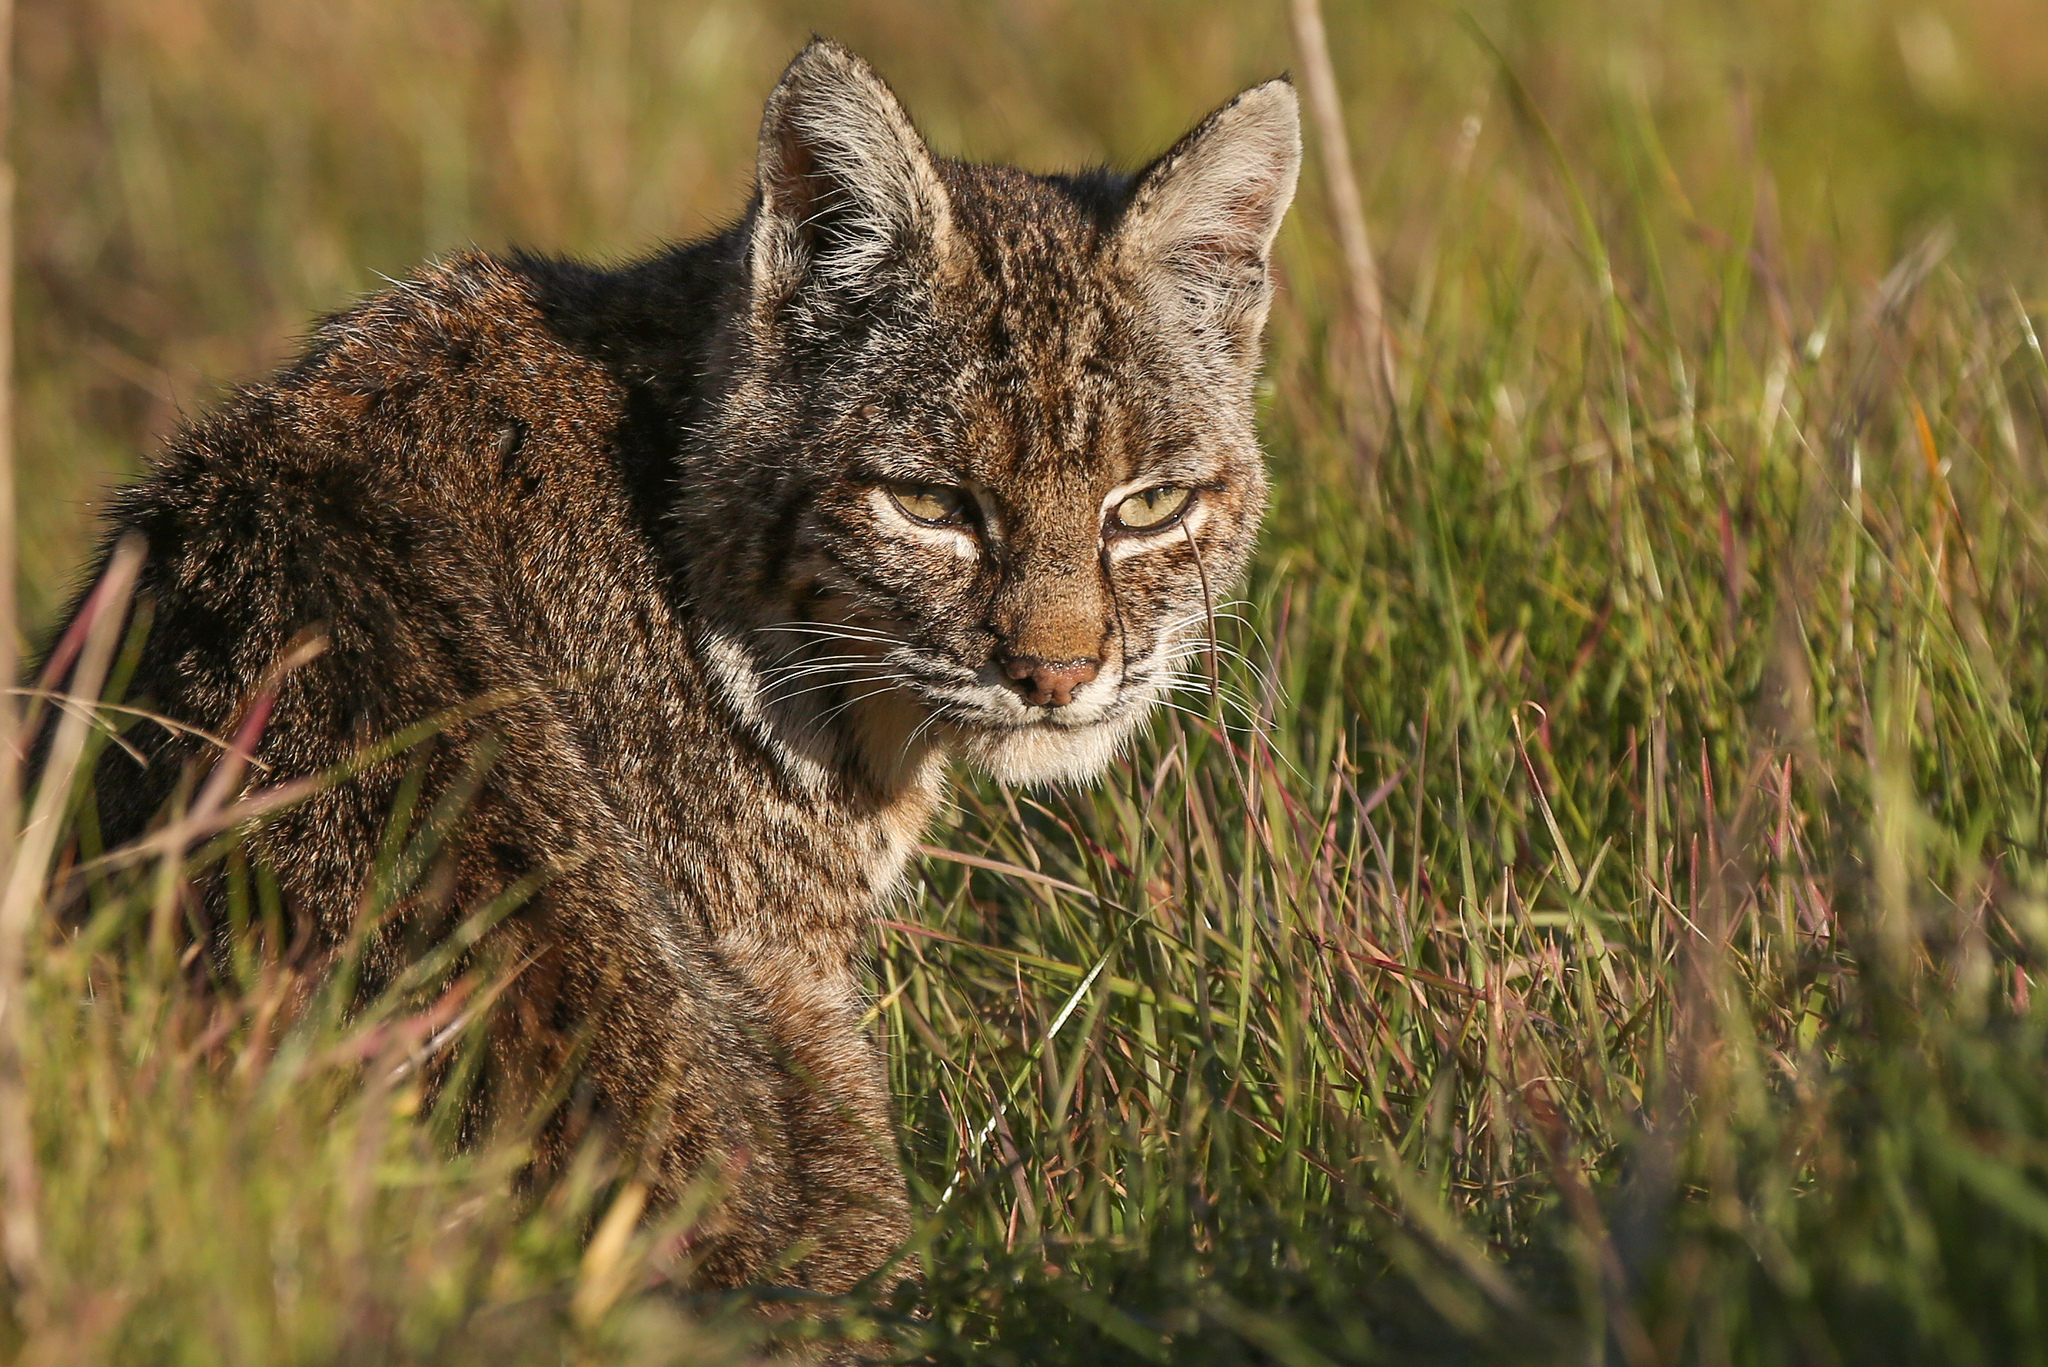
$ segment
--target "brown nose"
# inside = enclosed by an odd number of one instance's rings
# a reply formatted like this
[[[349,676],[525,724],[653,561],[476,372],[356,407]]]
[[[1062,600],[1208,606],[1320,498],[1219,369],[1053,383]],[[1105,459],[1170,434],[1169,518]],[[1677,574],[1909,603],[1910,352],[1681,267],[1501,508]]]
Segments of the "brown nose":
[[[1071,703],[1074,689],[1097,677],[1100,662],[1094,658],[1052,662],[1028,655],[1007,655],[1002,660],[1002,668],[1008,678],[1018,683],[1026,701],[1035,706],[1063,707]]]

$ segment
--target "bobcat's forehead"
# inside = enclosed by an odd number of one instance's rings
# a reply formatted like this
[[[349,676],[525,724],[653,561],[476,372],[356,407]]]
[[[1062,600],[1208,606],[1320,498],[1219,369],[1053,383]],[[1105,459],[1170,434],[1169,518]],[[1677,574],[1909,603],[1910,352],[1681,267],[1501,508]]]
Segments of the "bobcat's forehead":
[[[1073,482],[1113,482],[1128,478],[1146,457],[1168,455],[1201,441],[1206,408],[1175,394],[1187,377],[1165,357],[1152,355],[1113,299],[1076,297],[1069,309],[1055,312],[1035,302],[976,301],[936,328],[933,384],[905,405],[949,448],[944,454],[962,473],[990,483],[1048,492]]]
[[[897,329],[879,326],[867,341],[873,364],[852,367],[843,403],[880,406],[897,417],[903,450],[865,453],[903,463],[888,472],[904,478],[969,477],[1026,502],[1115,485],[1149,472],[1184,480],[1213,481],[1227,465],[1256,461],[1243,386],[1207,373],[1192,338],[1177,334],[1143,290],[1106,252],[1104,225],[1052,182],[1005,168],[952,167],[947,178],[955,208],[950,270],[937,271],[896,314]]]

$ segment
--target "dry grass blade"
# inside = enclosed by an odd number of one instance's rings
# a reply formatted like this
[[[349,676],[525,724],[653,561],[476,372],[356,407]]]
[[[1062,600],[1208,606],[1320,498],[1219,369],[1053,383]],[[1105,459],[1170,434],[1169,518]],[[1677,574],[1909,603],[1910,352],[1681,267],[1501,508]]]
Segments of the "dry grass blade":
[[[1398,393],[1392,344],[1385,321],[1380,271],[1371,244],[1362,195],[1356,178],[1342,102],[1319,0],[1290,0],[1290,11],[1297,47],[1302,61],[1311,117],[1316,131],[1344,261],[1368,396],[1381,418],[1386,418]]]
[[[62,831],[62,819],[91,728],[88,710],[98,698],[122,630],[145,549],[132,539],[117,547],[86,608],[91,618],[71,689],[84,707],[65,713],[56,724],[32,809],[12,848],[0,894],[0,1180],[5,1182],[5,1206],[0,1211],[0,1236],[9,1270],[18,1283],[32,1288],[39,1283],[40,1239],[37,1213],[38,1191],[29,1108],[22,1072],[20,1031],[25,1028],[19,1004],[31,923],[44,900],[51,856]]]
[[[923,857],[982,869],[1061,890],[1092,901],[1097,900],[1098,894],[1076,884],[1012,863],[926,844],[916,846],[917,854]]]
[[[0,685],[13,681],[19,660],[16,587],[15,374],[15,244],[13,132],[14,0],[0,0]],[[7,1003],[19,971],[19,953],[4,942],[7,932],[0,927],[0,1199],[7,1203],[0,1215],[0,1253],[13,1280],[33,1295],[39,1286],[39,1237],[33,1213],[36,1194],[32,1140],[20,1055],[12,1040],[20,1024],[11,1018]],[[14,855],[19,805],[18,704],[10,694],[0,693],[0,866]],[[31,1299],[31,1316],[41,1308]]]
[[[11,683],[18,671],[20,638],[16,580],[18,554],[16,530],[16,415],[15,264],[16,250],[13,92],[15,0],[0,0],[0,683]],[[0,860],[10,853],[18,822],[19,775],[13,765],[0,762]],[[16,755],[19,707],[11,696],[0,695],[0,757]]]

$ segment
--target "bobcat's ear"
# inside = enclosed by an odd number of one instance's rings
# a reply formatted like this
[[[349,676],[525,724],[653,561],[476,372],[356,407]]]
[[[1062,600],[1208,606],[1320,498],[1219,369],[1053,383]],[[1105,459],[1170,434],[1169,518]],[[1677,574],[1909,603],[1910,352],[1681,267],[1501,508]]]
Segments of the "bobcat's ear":
[[[948,200],[930,153],[891,90],[864,60],[836,44],[816,39],[794,58],[767,102],[757,151],[758,202],[751,230],[750,263],[756,314],[771,313],[808,281],[858,293],[872,286],[885,265],[920,251],[943,257],[951,230]]]
[[[1301,157],[1298,102],[1291,82],[1282,77],[1251,88],[1209,116],[1139,176],[1132,200],[1117,230],[1119,257],[1133,270],[1161,285],[1161,296],[1184,310],[1198,334],[1223,342],[1244,361],[1256,347],[1272,294],[1267,269],[1271,249],[1296,187]]]

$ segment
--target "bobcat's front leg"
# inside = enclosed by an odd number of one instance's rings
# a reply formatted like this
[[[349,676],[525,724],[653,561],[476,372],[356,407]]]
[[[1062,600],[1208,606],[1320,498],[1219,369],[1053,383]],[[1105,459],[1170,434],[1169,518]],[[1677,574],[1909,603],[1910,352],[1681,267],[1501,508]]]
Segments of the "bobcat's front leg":
[[[786,1127],[807,1212],[805,1247],[793,1270],[798,1285],[830,1295],[849,1291],[896,1259],[911,1231],[910,1205],[896,1142],[885,1053],[864,1021],[867,1006],[850,963],[819,963],[808,955],[763,952],[757,945],[739,961],[749,996],[758,1002],[781,1064]],[[899,1275],[916,1276],[916,1265],[902,1265]]]

